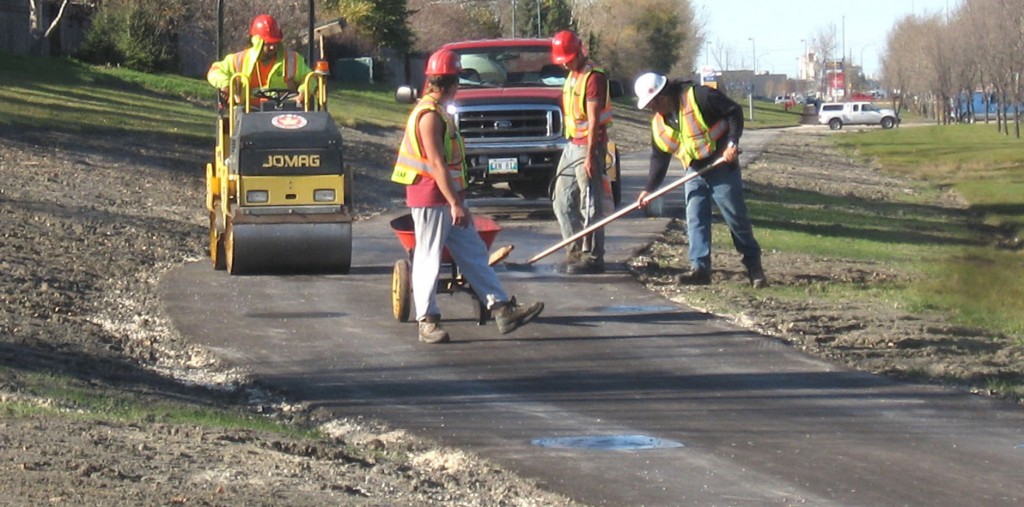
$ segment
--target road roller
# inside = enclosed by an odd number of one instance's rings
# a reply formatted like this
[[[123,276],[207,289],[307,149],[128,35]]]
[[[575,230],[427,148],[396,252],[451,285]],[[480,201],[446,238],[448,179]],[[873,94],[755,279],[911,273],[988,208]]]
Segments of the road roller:
[[[239,73],[232,76],[227,94],[221,96],[218,112],[214,160],[206,166],[206,206],[209,212],[209,252],[214,269],[227,271],[232,274],[287,273],[348,273],[351,263],[352,230],[351,171],[343,165],[343,141],[340,131],[327,109],[326,62],[316,61],[315,71],[305,78],[306,89],[316,89],[299,107],[296,103],[297,91],[285,89],[251,89],[248,78]],[[222,56],[223,2],[218,0],[218,54]],[[309,0],[309,32],[313,41],[313,0]],[[309,62],[315,61],[310,47]],[[245,100],[253,96],[260,100]]]

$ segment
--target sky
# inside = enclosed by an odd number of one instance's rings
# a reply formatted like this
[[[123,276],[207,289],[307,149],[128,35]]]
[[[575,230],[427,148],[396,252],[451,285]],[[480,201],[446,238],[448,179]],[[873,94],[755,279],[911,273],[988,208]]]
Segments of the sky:
[[[696,62],[698,69],[707,65],[722,71],[726,64],[724,55],[728,54],[728,67],[732,70],[751,68],[752,59],[756,54],[758,73],[766,71],[794,76],[798,73],[798,60],[804,50],[804,39],[809,44],[821,32],[835,26],[840,54],[845,45],[845,53],[854,65],[862,65],[867,76],[876,78],[880,69],[880,59],[889,32],[898,20],[910,15],[944,14],[947,8],[952,12],[962,0],[691,0],[699,23],[703,23],[703,29],[711,50],[705,45]],[[721,62],[715,62],[718,54],[723,54]]]

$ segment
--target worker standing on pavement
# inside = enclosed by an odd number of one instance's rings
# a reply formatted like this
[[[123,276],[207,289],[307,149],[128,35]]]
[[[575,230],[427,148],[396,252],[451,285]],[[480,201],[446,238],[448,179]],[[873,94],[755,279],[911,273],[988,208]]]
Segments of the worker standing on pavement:
[[[253,95],[259,90],[287,90],[298,93],[296,103],[303,104],[310,90],[306,90],[306,78],[312,71],[303,57],[294,51],[285,47],[282,42],[283,34],[275,18],[266,14],[260,14],[253,19],[250,28],[250,47],[242,51],[229,55],[222,60],[213,63],[208,71],[207,78],[210,84],[221,90],[223,98],[227,96],[232,75],[240,74],[248,77],[251,95],[248,99],[254,104],[261,100]]]
[[[558,222],[564,240],[600,219],[611,210],[605,209],[602,193],[606,191],[603,183],[608,140],[607,128],[612,120],[612,107],[607,77],[604,71],[589,60],[579,37],[572,31],[564,30],[555,34],[552,43],[551,62],[564,66],[569,72],[563,90],[564,130],[569,141],[565,146],[557,168],[553,192],[553,210]],[[571,274],[604,273],[604,230],[600,229],[569,246],[565,267],[566,272]]]
[[[432,54],[427,63],[425,94],[418,102],[410,114],[391,180],[406,185],[406,200],[413,218],[415,241],[412,266],[412,289],[418,327],[418,340],[427,343],[444,343],[450,340],[449,334],[440,325],[440,310],[435,296],[440,272],[443,248],[447,248],[451,256],[480,299],[486,302],[502,334],[508,333],[536,318],[545,307],[542,302],[522,306],[505,294],[494,270],[488,263],[488,248],[478,233],[464,199],[466,181],[463,139],[444,105],[453,99],[458,88],[459,56],[450,51],[442,50]]]
[[[690,269],[676,277],[677,283],[685,285],[705,285],[711,282],[712,200],[717,205],[730,231],[734,246],[740,254],[752,286],[758,288],[767,287],[767,282],[761,263],[761,249],[754,236],[744,197],[739,158],[739,142],[744,126],[742,107],[716,89],[686,81],[669,81],[665,75],[647,72],[637,79],[634,86],[639,109],[652,109],[652,149],[648,182],[637,199],[641,207],[646,205],[645,198],[663,182],[673,155],[680,159],[688,174],[693,174],[723,158],[724,164],[686,182],[684,187],[689,250]]]

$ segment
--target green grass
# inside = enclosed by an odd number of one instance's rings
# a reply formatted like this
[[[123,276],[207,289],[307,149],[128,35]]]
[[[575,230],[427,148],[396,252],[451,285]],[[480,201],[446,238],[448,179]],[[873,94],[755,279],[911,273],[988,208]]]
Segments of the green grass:
[[[753,101],[753,118],[751,121],[750,112],[750,103],[746,100],[739,101],[739,103],[743,106],[745,122],[744,127],[752,129],[766,128],[789,127],[799,125],[801,121],[803,106],[798,104],[786,111],[783,104],[776,104],[758,100]]]
[[[958,323],[1013,335],[1024,334],[1024,255],[1012,246],[1024,228],[1024,141],[997,133],[994,125],[951,125],[943,126],[919,126],[889,130],[873,129],[833,136],[834,141],[853,157],[871,161],[884,171],[928,183],[933,197],[942,189],[952,189],[969,203],[968,210],[949,210],[923,204],[921,197],[905,196],[894,202],[879,203],[850,198],[834,198],[796,189],[778,189],[752,194],[749,201],[753,217],[766,217],[757,224],[762,243],[772,248],[827,258],[841,258],[883,263],[914,275],[908,286],[887,288],[887,297],[900,302],[908,308],[941,311]],[[878,297],[839,287],[831,291],[844,297]],[[715,234],[721,248],[729,248],[727,231]]]
[[[349,127],[356,128],[368,126],[384,128],[396,128],[404,126],[412,106],[396,102],[394,98],[395,89],[381,85],[357,85],[334,83],[329,83],[329,97],[328,108],[338,123]]]
[[[172,75],[153,75],[125,69],[87,65],[73,60],[28,58],[0,52],[0,117],[0,124],[30,127],[79,134],[90,133],[169,136],[183,141],[200,142],[211,140],[215,116],[215,90],[204,80]],[[337,123],[354,128],[394,128],[404,124],[410,106],[394,101],[394,90],[383,86],[342,86],[338,83],[328,82],[328,108]]]
[[[39,373],[21,371],[20,381],[25,387],[20,390],[21,399],[0,404],[0,413],[6,417],[29,417],[58,414],[81,420],[99,420],[138,424],[147,423],[159,423],[189,425],[197,425],[214,428],[248,429],[297,436],[314,436],[310,431],[299,429],[239,410],[220,408],[204,404],[175,401],[170,398],[154,400],[153,396],[145,396],[122,389],[117,390],[83,386],[80,380],[55,373]]]

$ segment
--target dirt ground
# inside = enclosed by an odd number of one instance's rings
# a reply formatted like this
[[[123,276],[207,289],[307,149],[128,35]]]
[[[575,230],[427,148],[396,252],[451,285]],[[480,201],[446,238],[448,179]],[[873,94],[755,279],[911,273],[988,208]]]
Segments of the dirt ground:
[[[160,275],[178,264],[206,257],[206,228],[202,168],[211,149],[163,138],[141,139],[99,130],[83,137],[0,127],[0,298],[0,503],[21,505],[403,505],[544,506],[574,504],[462,450],[443,448],[372,420],[334,420],[288,400],[220,364],[213,355],[188,343],[171,328],[159,302],[156,285]],[[836,282],[854,280],[866,285],[908,276],[877,265],[767,251],[764,265],[773,285],[807,287],[808,300],[792,303],[743,289],[739,262],[728,252],[717,252],[715,282],[711,287],[678,288],[667,282],[680,268],[685,236],[676,223],[648,253],[632,262],[638,280],[670,299],[703,308],[709,291],[722,296],[712,309],[746,327],[793,342],[808,352],[865,370],[899,375],[919,371],[968,387],[991,375],[1018,375],[1023,351],[990,340],[986,335],[949,325],[935,315],[911,315],[885,304],[829,304],[815,300],[812,293]],[[819,130],[785,133],[745,174],[752,193],[780,186],[814,187],[818,192],[884,201],[888,192],[914,191],[914,184],[893,180],[833,152]],[[348,163],[356,169],[358,214],[366,218],[400,203],[399,187],[386,183],[398,138],[396,132],[365,132],[345,128]],[[122,412],[126,406],[111,399],[149,406],[233,407],[305,428],[318,428],[324,436],[313,440],[260,430],[220,429],[151,416],[140,421],[103,415]],[[621,116],[614,135],[622,151],[647,149],[647,120],[627,113]],[[53,397],[53,383],[80,395]],[[958,214],[956,198],[935,204]]]

